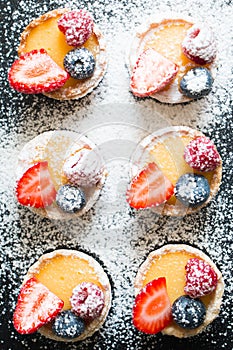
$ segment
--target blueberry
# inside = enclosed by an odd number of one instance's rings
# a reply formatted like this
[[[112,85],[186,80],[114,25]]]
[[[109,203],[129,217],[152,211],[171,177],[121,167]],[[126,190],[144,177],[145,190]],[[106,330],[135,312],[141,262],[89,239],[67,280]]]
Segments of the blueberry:
[[[74,314],[71,310],[65,310],[67,311],[63,311],[56,317],[52,326],[52,330],[54,334],[60,337],[68,339],[72,339],[78,337],[83,333],[85,329],[85,325],[83,320],[79,317]]]
[[[206,314],[206,310],[205,306],[201,300],[197,299],[190,298],[189,296],[182,296],[175,300],[175,301],[172,306],[172,317],[176,324],[183,328],[190,329],[194,329],[200,326],[204,321]]]
[[[190,69],[182,78],[180,82],[180,91],[185,95],[190,98],[196,99],[202,97],[206,95],[211,91],[213,83],[213,78],[209,70],[203,67],[195,67],[197,68]]]
[[[64,185],[59,188],[59,189],[56,196],[56,202],[59,207],[64,211],[68,213],[74,213],[80,210],[84,207],[86,203],[85,196],[84,192],[79,188],[74,186],[68,185]]]
[[[68,52],[66,55],[64,59],[64,67],[67,72],[75,79],[84,79],[88,78],[92,76],[95,68],[95,60],[91,52],[85,48],[81,48],[79,49],[74,49]]]
[[[182,175],[178,180],[176,184],[174,193],[177,199],[184,205],[188,207],[197,207],[204,203],[208,198],[210,194],[210,187],[208,181],[204,176],[190,173],[189,173]]]

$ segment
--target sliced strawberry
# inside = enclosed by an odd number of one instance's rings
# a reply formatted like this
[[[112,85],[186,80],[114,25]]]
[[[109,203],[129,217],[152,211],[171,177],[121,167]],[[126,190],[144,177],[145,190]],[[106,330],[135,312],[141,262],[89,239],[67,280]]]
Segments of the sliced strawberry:
[[[19,59],[14,62],[9,71],[8,75],[8,79],[11,87],[18,91],[22,93],[31,94],[50,92],[59,88],[63,86],[69,77],[68,73],[57,65],[55,61],[50,57],[44,49],[38,50],[33,50],[20,56]]]
[[[172,320],[171,310],[171,306],[166,287],[166,280],[163,276],[148,283],[139,293],[135,298],[135,302],[133,308],[133,323],[136,328],[141,331],[148,334],[155,334],[159,332],[169,325]]]
[[[135,177],[134,177],[126,194],[127,200],[130,206],[136,209],[153,207],[162,204],[172,196],[174,192],[174,186],[170,181],[162,172],[155,163],[150,163]]]
[[[176,75],[178,71],[178,65],[177,65],[166,58],[153,49],[151,48],[144,51],[139,56],[135,66],[132,73],[130,86],[133,94],[140,97],[144,97],[149,96],[161,90],[168,84],[169,84]]]
[[[43,208],[52,204],[56,197],[56,191],[51,179],[50,174],[48,168],[48,162],[44,161],[45,162],[40,162],[35,164],[26,171],[20,179],[17,184],[16,191],[16,195],[19,203],[25,206],[30,206],[36,208]]]
[[[35,278],[33,277],[26,282],[23,286],[18,297],[16,308],[13,317],[13,323],[15,328],[19,333],[24,334],[28,334],[33,333],[45,324],[49,322],[56,317],[58,313],[63,309],[64,302],[55,295],[46,287]]]

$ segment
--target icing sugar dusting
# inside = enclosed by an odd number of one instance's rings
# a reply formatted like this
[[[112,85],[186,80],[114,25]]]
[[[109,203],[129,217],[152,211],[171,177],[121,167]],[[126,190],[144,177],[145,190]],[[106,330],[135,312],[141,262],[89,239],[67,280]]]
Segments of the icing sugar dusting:
[[[230,62],[231,54],[230,40],[233,28],[228,3],[222,0],[203,2],[200,8],[200,1],[182,0],[149,1],[136,0],[132,2],[120,1],[79,1],[80,8],[86,8],[104,33],[107,43],[109,63],[107,73],[98,88],[81,100],[61,102],[42,96],[22,95],[10,89],[6,77],[7,71],[16,57],[20,33],[31,20],[48,11],[60,7],[76,8],[77,1],[45,0],[37,2],[31,0],[14,2],[7,0],[0,6],[4,20],[2,34],[4,41],[0,53],[3,64],[0,70],[2,79],[1,92],[5,102],[1,104],[1,154],[0,158],[1,170],[1,209],[2,213],[1,230],[1,299],[2,317],[0,321],[3,325],[4,333],[1,337],[1,348],[9,350],[33,349],[46,350],[54,347],[54,343],[39,335],[21,336],[14,331],[11,319],[20,285],[27,270],[44,252],[63,247],[83,250],[98,257],[112,281],[113,291],[113,305],[105,324],[93,337],[78,344],[65,345],[67,349],[124,349],[178,349],[182,346],[191,349],[201,348],[230,349],[232,342],[231,322],[232,316],[230,295],[233,285],[231,272],[232,258],[232,239],[230,230],[232,219],[232,180],[232,94],[233,82]],[[206,251],[223,272],[226,288],[220,315],[206,331],[197,337],[180,341],[160,334],[152,337],[140,333],[133,329],[131,318],[131,309],[133,301],[133,282],[138,268],[150,251],[164,244],[173,242],[188,243]],[[133,211],[127,206],[124,195],[129,179],[129,160],[133,151],[142,138],[162,127],[172,125],[185,125],[200,129],[213,140],[223,160],[223,180],[220,191],[214,200],[200,212],[183,218],[166,218],[158,216],[151,211]],[[203,99],[183,105],[171,106],[147,99],[135,99],[129,91],[129,78],[125,62],[125,53],[135,28],[154,12],[166,12],[174,10],[207,21],[215,32],[218,48],[218,71],[211,93]],[[99,200],[89,213],[73,222],[63,223],[43,219],[24,208],[17,206],[13,194],[15,167],[18,153],[25,143],[42,132],[54,129],[68,129],[84,133],[101,148],[109,174]],[[56,349],[64,349],[64,344],[56,343]]]

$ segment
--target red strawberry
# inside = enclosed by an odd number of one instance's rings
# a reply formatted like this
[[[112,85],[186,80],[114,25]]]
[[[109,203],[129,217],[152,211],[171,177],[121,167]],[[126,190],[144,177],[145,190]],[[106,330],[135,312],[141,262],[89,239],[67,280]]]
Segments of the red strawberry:
[[[140,97],[144,97],[149,96],[161,90],[168,84],[169,84],[176,75],[178,71],[178,66],[157,52],[153,49],[148,49],[142,52],[138,58],[138,59],[132,73],[130,86],[133,94]]]
[[[136,328],[141,331],[148,334],[155,334],[159,332],[169,325],[172,320],[171,310],[171,306],[166,287],[166,280],[163,276],[148,283],[139,293],[135,298],[135,302],[133,308],[133,323]]]
[[[8,75],[8,79],[11,87],[18,91],[22,93],[31,94],[50,92],[59,88],[63,86],[69,77],[68,73],[57,65],[44,49],[38,50],[33,50],[20,56],[19,59],[14,62],[9,71]]]
[[[188,261],[185,267],[186,273],[186,283],[184,288],[184,292],[191,297],[196,298],[209,294],[215,290],[217,285],[218,278],[216,273],[210,265],[204,261],[197,258],[192,258],[188,260]]]
[[[13,317],[13,323],[15,328],[19,333],[24,334],[29,334],[34,332],[57,316],[57,314],[63,309],[64,302],[55,295],[46,287],[35,278],[33,277],[26,282],[23,286],[18,297],[16,308]]]
[[[25,206],[30,206],[36,208],[42,208],[51,205],[55,199],[56,195],[56,191],[51,179],[48,168],[48,162],[44,161],[45,162],[40,162],[35,164],[26,171],[20,179],[17,184],[16,191],[16,195],[19,203]]]
[[[127,200],[130,206],[136,209],[153,207],[162,204],[172,196],[174,192],[174,186],[170,181],[162,172],[155,163],[150,163],[135,177],[134,177],[126,194]]]

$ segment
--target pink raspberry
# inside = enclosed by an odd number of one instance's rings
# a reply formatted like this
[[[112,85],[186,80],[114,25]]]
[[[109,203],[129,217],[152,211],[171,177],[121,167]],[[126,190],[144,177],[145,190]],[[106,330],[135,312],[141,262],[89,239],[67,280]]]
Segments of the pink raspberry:
[[[185,148],[184,153],[184,157],[185,161],[189,164],[189,166],[196,170],[205,172],[215,170],[222,160],[214,144],[210,139],[205,136],[201,136],[193,139]]]
[[[73,290],[72,295],[70,299],[72,310],[75,314],[79,316],[85,320],[90,321],[96,318],[100,315],[103,308],[105,300],[103,291],[95,284],[90,282],[83,282],[75,287]]]
[[[213,62],[216,56],[217,50],[215,39],[212,30],[205,24],[201,23],[197,23],[192,26],[187,32],[186,36],[182,43],[182,49],[184,54],[191,60],[198,64],[202,65]]]
[[[218,278],[216,273],[210,265],[204,261],[197,258],[192,258],[188,260],[188,261],[185,267],[186,273],[186,283],[184,288],[184,292],[188,295],[193,298],[197,298],[211,293],[216,289]]]
[[[84,44],[86,40],[90,37],[93,31],[94,23],[92,18],[90,14],[86,10],[82,9],[80,10],[74,10],[66,13],[62,15],[58,21],[58,27],[61,32],[66,35],[66,41],[68,45],[76,47]]]

